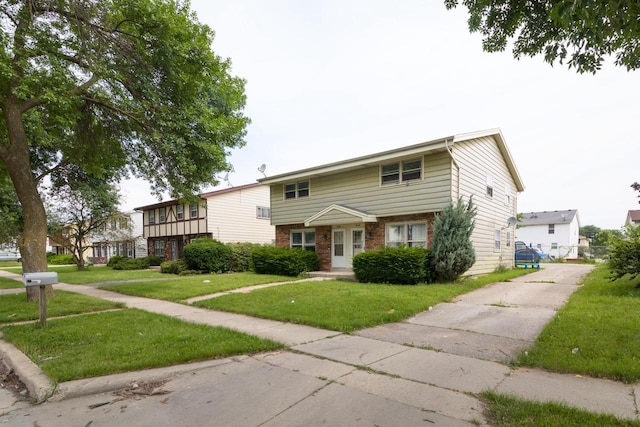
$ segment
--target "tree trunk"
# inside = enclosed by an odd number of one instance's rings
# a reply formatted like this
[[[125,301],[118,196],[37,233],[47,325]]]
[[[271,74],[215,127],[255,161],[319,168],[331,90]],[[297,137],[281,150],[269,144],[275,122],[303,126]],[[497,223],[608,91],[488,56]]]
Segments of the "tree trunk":
[[[0,145],[0,159],[4,164],[12,181],[23,211],[24,225],[23,232],[18,241],[18,246],[22,257],[23,272],[47,272],[46,250],[47,228],[47,218],[42,199],[38,191],[38,185],[31,168],[29,148],[26,133],[24,128],[20,109],[15,100],[8,99],[4,106],[4,113],[9,139],[9,145]],[[31,287],[26,290],[28,301],[39,300],[39,290],[35,287]],[[47,285],[47,296],[54,296],[52,285]]]

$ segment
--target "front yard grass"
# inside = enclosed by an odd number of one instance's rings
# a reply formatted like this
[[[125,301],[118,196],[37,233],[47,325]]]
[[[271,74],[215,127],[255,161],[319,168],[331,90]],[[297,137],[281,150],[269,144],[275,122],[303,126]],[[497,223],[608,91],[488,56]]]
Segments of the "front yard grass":
[[[24,288],[24,286],[23,282],[12,279],[1,277],[0,278],[0,289],[7,289]]]
[[[611,274],[606,266],[602,265],[593,270],[587,277],[582,287],[573,294],[569,301],[543,331],[532,349],[519,357],[519,364],[527,366],[538,367],[552,371],[584,374],[596,377],[605,377],[630,383],[640,380],[640,289],[638,285],[640,278],[633,280],[623,278],[613,282],[607,277]]]
[[[402,320],[441,302],[448,301],[456,296],[494,282],[507,281],[511,278],[532,272],[520,269],[482,276],[476,279],[466,279],[460,283],[405,286],[399,285],[365,284],[345,281],[304,282],[257,290],[246,294],[242,293],[227,295],[194,303],[194,305],[211,309],[241,313],[254,316],[313,326],[348,333],[358,329]]]
[[[294,277],[271,275],[262,275],[249,272],[238,273],[188,276],[177,277],[172,275],[163,275],[168,279],[161,281],[135,282],[104,286],[99,288],[130,295],[174,301],[182,301],[189,298],[245,287],[261,284],[292,281],[298,279]]]
[[[123,308],[124,304],[111,302],[97,298],[59,290],[55,290],[56,297],[47,299],[47,318],[71,315],[112,309]],[[20,294],[0,295],[0,324],[5,323],[10,323],[33,320],[39,320],[39,301],[34,301],[28,302],[25,292]]]
[[[483,400],[488,406],[489,423],[493,426],[504,427],[564,426],[585,427],[615,426],[640,427],[640,422],[636,420],[621,420],[611,415],[601,414],[596,414],[557,403],[542,403],[532,402],[492,392],[485,392],[481,395]]]
[[[70,318],[66,318],[49,321],[45,329],[33,324],[5,326],[2,330],[5,338],[30,357],[54,382],[58,382],[123,372],[166,366],[194,361],[226,357],[233,355],[267,351],[282,348],[282,344],[222,328],[190,323],[166,316],[150,313],[135,309],[126,309]]]
[[[78,270],[75,265],[65,265],[61,266],[55,265],[49,265],[47,269],[51,272],[57,272],[59,282],[71,284],[83,284],[115,281],[128,280],[149,279],[166,278],[167,274],[162,274],[159,269],[128,270],[115,270],[110,267],[104,266],[90,266],[84,270]],[[17,274],[22,274],[22,268],[8,268],[4,270]]]

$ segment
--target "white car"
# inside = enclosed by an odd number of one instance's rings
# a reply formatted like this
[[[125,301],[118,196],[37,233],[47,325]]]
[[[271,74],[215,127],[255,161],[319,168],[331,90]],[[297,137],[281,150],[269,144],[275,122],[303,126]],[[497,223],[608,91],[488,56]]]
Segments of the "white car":
[[[20,253],[16,252],[0,252],[0,261],[21,261]]]

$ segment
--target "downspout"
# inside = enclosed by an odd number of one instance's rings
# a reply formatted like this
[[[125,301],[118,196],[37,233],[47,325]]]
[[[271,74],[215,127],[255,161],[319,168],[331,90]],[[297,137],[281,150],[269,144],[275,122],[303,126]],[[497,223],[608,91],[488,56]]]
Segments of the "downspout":
[[[445,147],[450,156],[452,160],[453,165],[456,167],[457,171],[457,178],[456,182],[457,192],[457,196],[456,198],[460,197],[460,168],[450,148],[449,147],[449,142],[453,143],[453,138],[446,140],[445,141]]]

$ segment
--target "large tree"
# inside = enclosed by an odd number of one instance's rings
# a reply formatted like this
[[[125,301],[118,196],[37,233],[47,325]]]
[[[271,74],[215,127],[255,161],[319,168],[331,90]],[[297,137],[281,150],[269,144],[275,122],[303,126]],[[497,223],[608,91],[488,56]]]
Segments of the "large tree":
[[[173,197],[195,194],[203,184],[216,184],[215,173],[229,168],[226,159],[231,148],[242,146],[248,120],[242,113],[244,101],[244,81],[230,75],[230,62],[215,55],[211,49],[214,32],[198,21],[185,0],[0,0],[0,39],[0,106],[2,113],[0,124],[0,172],[9,176],[20,204],[23,217],[23,232],[18,242],[25,272],[46,271],[45,245],[47,232],[47,218],[40,191],[44,178],[72,164],[93,177],[107,180],[131,175],[148,179],[156,195],[166,191]]]
[[[508,43],[513,40],[512,52],[515,57],[543,55],[546,62],[553,64],[557,61],[581,73],[588,72],[594,73],[601,68],[603,62],[607,57],[614,56],[616,65],[626,67],[627,71],[640,68],[640,2],[624,0],[563,0],[541,1],[499,0],[444,0],[447,9],[456,8],[460,2],[470,10],[468,24],[471,32],[479,32],[483,37],[483,49],[489,52],[505,51]]]

